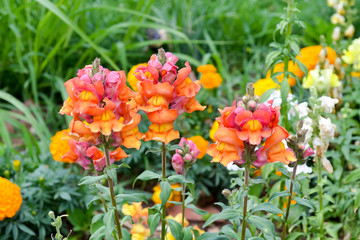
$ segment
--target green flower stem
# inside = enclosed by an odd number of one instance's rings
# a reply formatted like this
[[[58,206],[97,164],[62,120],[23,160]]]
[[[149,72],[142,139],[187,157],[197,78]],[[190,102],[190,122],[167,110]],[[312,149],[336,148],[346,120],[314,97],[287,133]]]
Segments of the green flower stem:
[[[121,227],[118,214],[116,200],[115,201],[115,196],[113,184],[113,181],[108,175],[107,179],[110,191],[112,204],[115,209],[115,221],[119,239],[122,239],[122,234]],[[104,149],[105,151],[105,155],[107,166],[110,166],[110,159],[108,147],[108,143],[105,139]]]
[[[319,213],[323,214],[322,213],[323,209],[323,194],[322,177],[322,170],[321,157],[320,160],[318,156],[316,156],[317,160],[318,180],[317,184],[318,186],[319,207]],[[324,236],[324,219],[322,216],[320,223],[320,240],[325,239]]]
[[[246,222],[247,208],[248,199],[248,195],[247,193],[244,199],[243,212],[242,230],[241,239],[241,240],[245,240],[245,236],[247,221]],[[249,174],[250,162],[248,159],[245,165],[245,189],[249,190],[248,189],[249,183]]]
[[[185,215],[185,187],[186,187],[184,182],[183,184],[182,182],[182,226],[184,229]]]
[[[165,203],[162,209],[162,213],[161,226],[162,226],[161,231],[161,240],[165,240],[166,234],[166,205]],[[162,146],[162,181],[165,181],[166,177],[166,145],[163,141]]]
[[[292,177],[291,180],[292,180],[290,184],[290,195],[288,199],[287,205],[286,212],[284,220],[284,225],[282,233],[282,235],[281,239],[284,240],[286,236],[287,232],[287,222],[289,214],[291,203],[293,188],[293,181],[295,180],[297,165],[297,163],[296,163],[293,169]]]

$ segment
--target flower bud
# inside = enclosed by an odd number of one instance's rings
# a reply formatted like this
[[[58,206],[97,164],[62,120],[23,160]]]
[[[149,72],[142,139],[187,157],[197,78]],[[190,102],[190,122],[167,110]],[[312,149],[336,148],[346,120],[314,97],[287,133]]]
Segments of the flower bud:
[[[101,82],[105,79],[104,78],[103,74],[99,73],[96,73],[93,77],[92,79],[94,83],[97,82]]]
[[[183,173],[183,169],[184,161],[181,155],[177,153],[173,155],[172,160],[172,165],[174,169],[177,173],[177,174],[181,174]]]
[[[315,154],[315,151],[311,148],[310,147],[306,149],[304,153],[304,158],[306,158],[310,156]]]
[[[164,64],[166,61],[166,56],[165,52],[163,48],[159,48],[161,49],[158,49],[158,56],[157,54],[158,60],[161,64],[161,65],[165,65]]]
[[[319,54],[319,61],[320,63],[324,63],[326,59],[327,51],[326,53],[326,48],[322,48]]]
[[[54,212],[52,211],[51,210],[48,214],[51,218],[55,218]]]
[[[186,161],[191,161],[192,157],[190,154],[185,154],[184,159]]]
[[[8,178],[6,179],[10,178],[10,174],[9,170],[5,170],[4,173],[5,178]]]
[[[354,36],[355,29],[353,25],[351,25],[353,24],[349,25],[345,31],[345,33],[344,33],[346,37],[351,38]]]
[[[340,27],[335,27],[332,34],[332,40],[335,41],[339,41],[341,36],[341,31]]]
[[[92,72],[93,74],[91,75],[94,75],[100,71],[100,60],[99,58],[95,58],[95,60],[94,60],[92,65],[93,65]]]
[[[227,198],[231,196],[231,193],[229,189],[224,189],[222,192],[223,195]]]
[[[246,91],[248,95],[248,96],[253,97],[254,95],[254,88],[252,83],[248,83],[247,86]]]
[[[248,110],[252,111],[253,113],[256,109],[257,105],[255,101],[252,100],[248,102],[247,106]]]
[[[20,160],[14,160],[13,163],[13,168],[15,172],[19,172],[21,168],[21,164]]]
[[[343,25],[345,23],[345,19],[344,16],[341,15],[337,13],[336,13],[332,15],[331,18],[331,23],[334,24],[338,24]]]
[[[341,59],[338,57],[336,57],[334,65],[335,70],[340,71],[342,66]]]
[[[338,14],[343,15],[345,14],[344,4],[343,3],[339,3],[336,7],[336,10]]]

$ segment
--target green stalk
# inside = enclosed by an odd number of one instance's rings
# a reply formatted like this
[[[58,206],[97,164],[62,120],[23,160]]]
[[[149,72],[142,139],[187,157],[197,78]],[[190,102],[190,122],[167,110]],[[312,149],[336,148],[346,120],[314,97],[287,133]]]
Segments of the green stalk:
[[[293,188],[293,181],[295,180],[297,165],[297,163],[296,163],[293,169],[292,180],[290,184],[290,195],[288,199],[287,207],[285,216],[284,221],[284,226],[283,228],[281,240],[284,240],[286,236],[287,232],[287,222],[289,214],[291,203]]]
[[[112,204],[115,209],[115,221],[119,239],[122,239],[122,234],[121,227],[118,214],[116,200],[115,201],[115,196],[113,184],[113,181],[108,175],[107,179],[110,191]],[[105,155],[107,166],[110,166],[110,157],[109,155],[108,144],[106,140],[104,140],[105,144],[104,145]]]
[[[318,180],[317,184],[318,186],[319,206],[319,213],[322,213],[323,207],[323,194],[322,177],[322,169],[321,158],[320,160],[318,156],[316,156],[317,160]],[[324,217],[322,217],[320,223],[320,240],[325,239],[324,236]]]
[[[184,182],[183,184],[182,182],[182,228],[184,228],[185,216],[185,187],[186,187]]]
[[[165,203],[162,209],[162,213],[161,226],[162,224],[161,233],[161,240],[165,240],[166,234],[166,205]],[[166,177],[166,145],[163,141],[162,146],[162,181],[165,181]]]
[[[247,221],[246,222],[247,208],[248,198],[248,194],[247,194],[244,199],[243,211],[243,215],[242,228],[241,240],[245,240],[245,236]],[[245,166],[245,189],[248,189],[249,183],[249,176],[250,160],[248,159]],[[249,159],[249,156],[248,157]]]

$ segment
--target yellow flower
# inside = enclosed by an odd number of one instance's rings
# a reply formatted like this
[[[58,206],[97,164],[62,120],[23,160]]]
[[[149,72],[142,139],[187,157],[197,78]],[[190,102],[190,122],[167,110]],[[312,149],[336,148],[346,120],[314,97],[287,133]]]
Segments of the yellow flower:
[[[166,205],[167,208],[172,206],[175,204],[169,203],[169,201],[180,202],[181,200],[181,192],[179,191],[173,190],[170,196]],[[160,196],[161,190],[160,183],[153,188],[153,190],[154,192],[152,197],[152,201],[156,204],[160,204],[161,202]],[[172,185],[171,186],[172,189],[177,189],[175,188],[181,187],[181,185],[177,183]]]
[[[65,132],[69,132],[69,128],[65,130],[59,131],[51,138],[50,151],[52,155],[54,160],[62,162],[72,163],[69,158],[60,158],[68,152],[70,151],[70,146],[69,148],[68,140],[62,140],[63,135]]]
[[[138,91],[137,87],[137,83],[138,81],[134,74],[135,74],[135,70],[140,66],[144,66],[147,67],[147,63],[141,63],[136,65],[131,68],[127,75],[127,81],[130,86],[133,90],[133,91],[137,92]],[[146,71],[145,75],[147,73]]]
[[[279,89],[280,87],[280,85],[276,83],[270,78],[266,78],[264,79],[260,79],[256,82],[253,85],[255,91],[255,95],[260,96],[268,90],[271,89]]]
[[[13,167],[14,171],[18,172],[19,170],[20,172],[21,165],[21,161],[19,160],[14,160],[13,163]]]
[[[200,159],[204,157],[206,153],[209,142],[210,141],[205,140],[202,136],[197,135],[189,138],[186,140],[190,140],[194,142],[200,152],[200,153],[197,157],[197,159]]]
[[[346,64],[353,65],[353,68],[354,72],[360,72],[360,38],[356,38],[358,39],[354,39],[352,43],[348,48],[348,49],[343,51],[343,54],[342,59]]]
[[[199,73],[203,73],[202,74],[200,78],[200,82],[204,88],[208,89],[212,89],[217,87],[220,86],[223,80],[219,73],[217,73],[217,71],[216,67],[210,64],[206,64],[208,65],[203,65],[198,67],[197,70]]]
[[[17,212],[20,208],[22,203],[22,197],[20,192],[20,188],[15,184],[11,182],[7,179],[0,177],[0,190],[1,188],[0,195],[0,221],[1,221],[6,218],[12,218]]]
[[[176,217],[171,216],[171,215],[166,217],[167,219],[171,219],[174,220],[179,223],[182,224],[182,214],[180,213],[175,216]],[[185,227],[189,226],[189,223],[185,217],[184,221],[184,225]]]
[[[144,225],[140,224],[134,224],[130,232],[132,235],[132,240],[145,240],[148,236],[149,238],[150,233],[150,229],[146,228]]]
[[[316,70],[311,70],[308,75],[308,77],[303,79],[303,87],[307,89],[311,87],[311,86],[315,86],[317,90],[322,92],[328,90],[330,86],[331,87],[339,87],[341,84],[340,80],[339,82],[339,77],[330,69],[314,69]]]
[[[140,202],[136,203],[128,204],[127,203],[123,204],[122,209],[123,214],[131,216],[134,222],[139,222],[144,221],[142,222],[146,223],[148,215],[148,208],[142,208],[142,203]]]
[[[201,229],[201,228],[196,225],[192,227],[199,232],[199,235],[203,235],[201,234],[205,233],[205,231]]]
[[[218,130],[219,126],[219,122],[215,121],[214,122],[211,129],[210,128],[209,135],[210,139],[214,142],[216,142],[215,138],[214,137],[215,132]]]

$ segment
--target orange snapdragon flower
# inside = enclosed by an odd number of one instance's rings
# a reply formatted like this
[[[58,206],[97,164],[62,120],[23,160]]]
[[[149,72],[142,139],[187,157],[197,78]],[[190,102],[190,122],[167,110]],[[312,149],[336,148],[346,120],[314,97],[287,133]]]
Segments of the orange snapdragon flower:
[[[124,215],[130,215],[135,223],[141,223],[146,224],[148,216],[148,208],[143,208],[141,202],[135,203],[136,202],[129,204],[126,203],[122,205],[122,213],[123,211]]]
[[[160,50],[158,55],[152,55],[147,65],[140,65],[135,71],[134,76],[138,79],[137,86],[139,94],[135,99],[138,109],[143,110],[148,116],[151,123],[148,131],[145,135],[145,141],[155,140],[167,143],[179,137],[179,132],[173,129],[173,124],[177,117],[184,112],[189,112],[206,109],[198,103],[195,97],[200,89],[199,81],[193,82],[188,76],[191,71],[190,65],[186,62],[184,68],[177,71],[177,66],[175,65],[178,60],[176,56],[170,53],[165,53]]]

